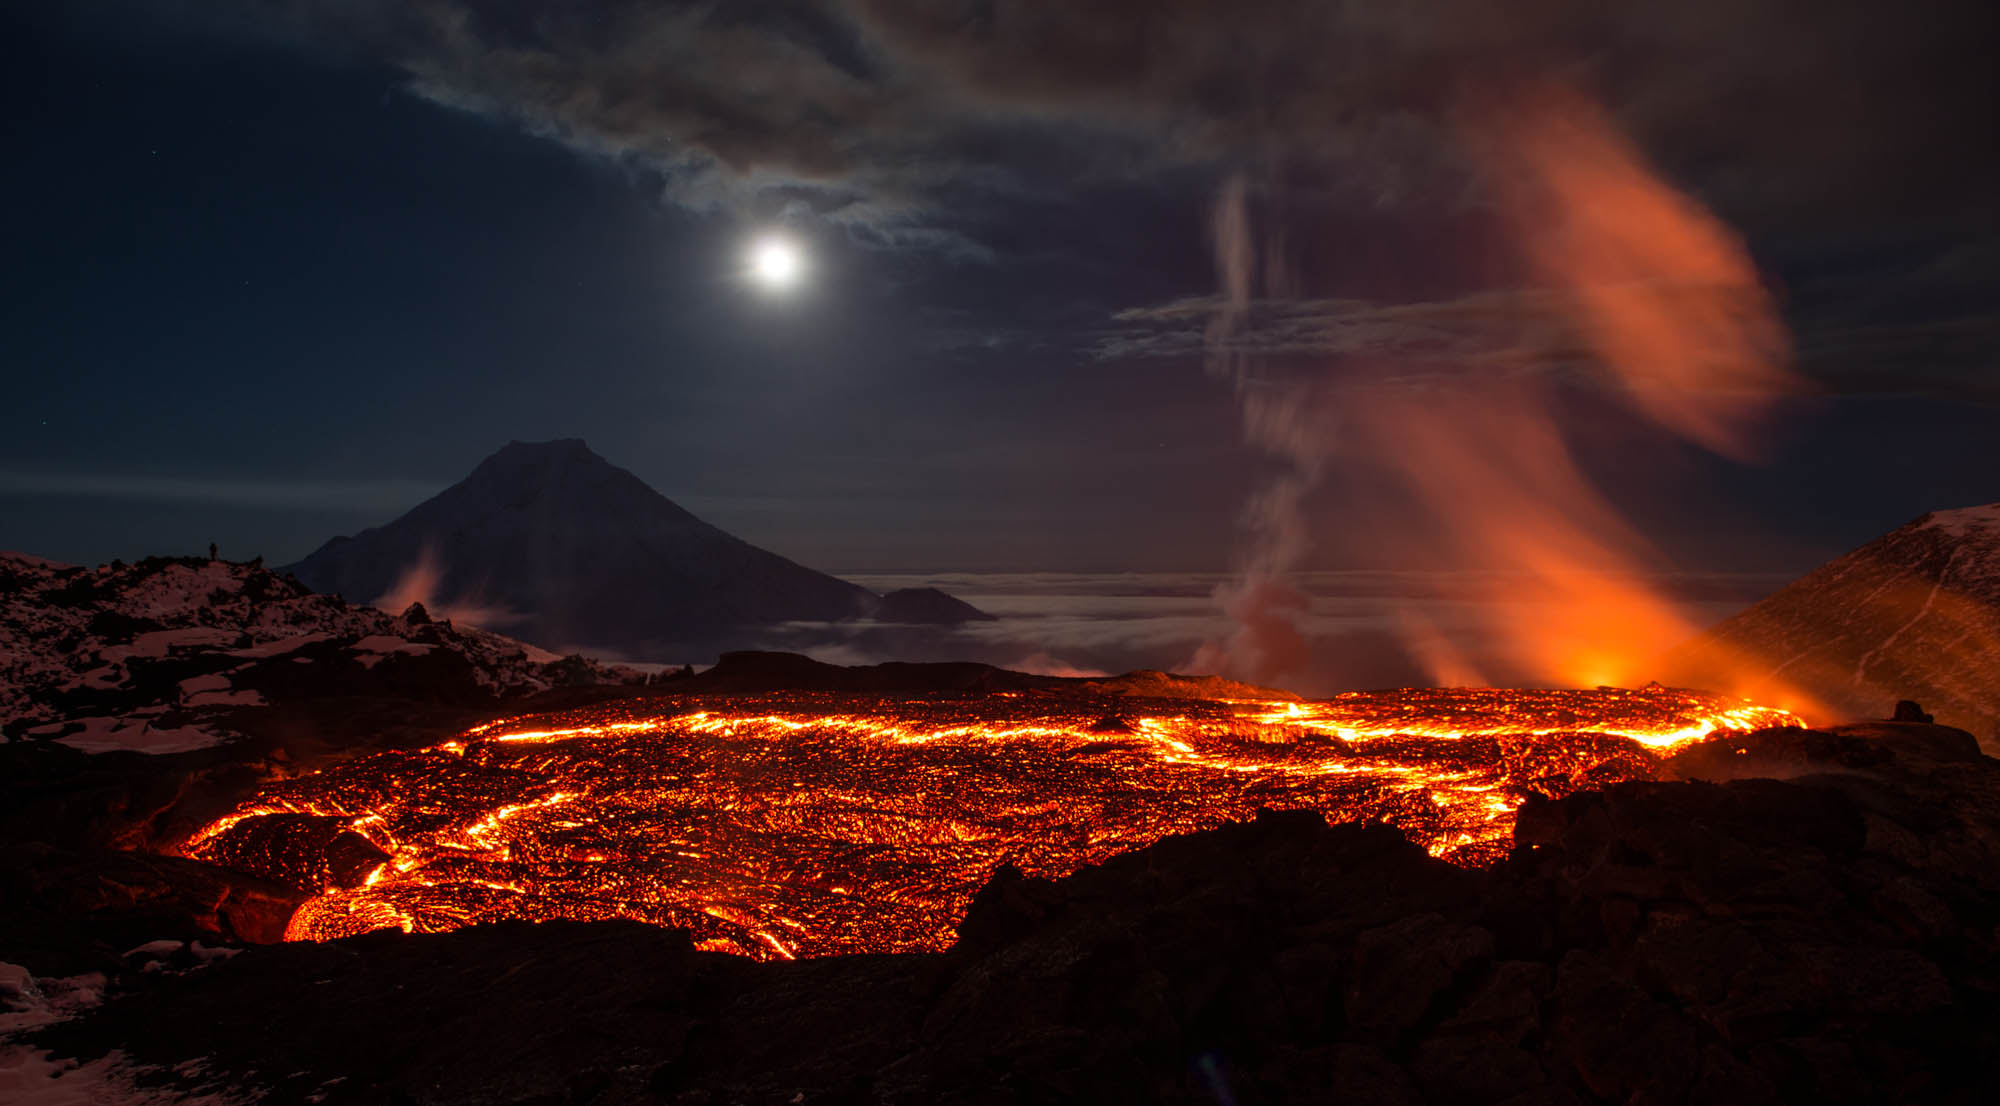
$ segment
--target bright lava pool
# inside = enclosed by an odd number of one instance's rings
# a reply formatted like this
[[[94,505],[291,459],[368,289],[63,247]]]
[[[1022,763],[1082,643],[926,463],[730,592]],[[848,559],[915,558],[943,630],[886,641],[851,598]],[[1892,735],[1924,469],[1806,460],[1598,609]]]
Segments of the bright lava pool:
[[[1800,724],[1794,715],[1702,693],[1654,687],[1635,691],[1427,689],[1356,693],[1319,701],[1157,699],[1033,692],[917,697],[800,694],[628,702],[591,711],[504,719],[427,749],[374,754],[271,786],[185,843],[186,854],[318,892],[293,918],[287,937],[322,940],[388,927],[434,932],[497,919],[626,918],[689,929],[702,947],[764,958],[944,948],[972,896],[998,865],[1012,863],[1031,875],[1058,876],[1165,837],[1253,817],[1258,808],[1320,810],[1332,821],[1387,820],[1444,860],[1477,865],[1505,854],[1517,806],[1530,794],[1554,795],[1652,773],[1659,750],[1721,732]]]

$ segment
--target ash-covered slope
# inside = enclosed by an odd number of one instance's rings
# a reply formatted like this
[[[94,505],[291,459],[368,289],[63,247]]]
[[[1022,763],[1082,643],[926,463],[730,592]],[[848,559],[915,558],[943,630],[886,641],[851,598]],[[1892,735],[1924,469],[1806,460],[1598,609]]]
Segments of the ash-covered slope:
[[[445,609],[479,610],[471,618],[548,647],[606,649],[645,659],[682,660],[745,644],[745,633],[787,622],[827,622],[892,615],[874,593],[749,544],[693,516],[632,475],[597,456],[579,439],[539,443],[511,443],[481,463],[469,477],[384,526],[330,542],[289,569],[310,586],[366,603],[402,593],[423,593]]]
[[[1666,662],[1669,682],[1720,688],[1764,701],[1778,688],[1797,689],[1835,712],[1877,718],[1897,699],[1917,699],[1943,723],[1971,731],[1992,749],[2000,722],[2000,504],[1930,513],[1819,568],[1676,650]]]
[[[0,553],[0,731],[6,738],[55,740],[87,752],[126,749],[169,754],[210,745],[233,735],[232,714],[281,702],[332,696],[381,695],[426,701],[474,703],[544,691],[559,685],[623,682],[640,674],[550,653],[486,631],[432,620],[418,607],[398,616],[317,593],[258,564],[169,557],[86,569],[14,553]]]

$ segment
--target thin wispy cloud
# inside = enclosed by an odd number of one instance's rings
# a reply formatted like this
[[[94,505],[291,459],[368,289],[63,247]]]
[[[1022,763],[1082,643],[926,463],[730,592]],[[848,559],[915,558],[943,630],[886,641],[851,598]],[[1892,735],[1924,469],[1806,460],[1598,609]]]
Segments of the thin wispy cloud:
[[[0,470],[0,496],[122,500],[161,503],[181,503],[279,510],[298,509],[395,512],[403,510],[441,491],[444,485],[434,481],[395,479],[363,480],[256,480],[116,474],[76,474]]]

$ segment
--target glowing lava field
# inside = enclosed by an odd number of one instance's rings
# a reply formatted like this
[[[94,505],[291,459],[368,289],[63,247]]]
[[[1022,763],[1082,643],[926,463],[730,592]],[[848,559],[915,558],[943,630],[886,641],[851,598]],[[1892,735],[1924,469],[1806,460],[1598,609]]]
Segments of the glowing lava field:
[[[797,694],[628,703],[581,712],[502,719],[425,750],[374,754],[270,786],[187,841],[186,854],[318,892],[292,919],[287,937],[322,940],[388,927],[431,932],[507,918],[633,919],[689,929],[703,947],[765,958],[943,948],[977,888],[1002,864],[1053,877],[1166,837],[1252,817],[1259,808],[1321,810],[1331,821],[1386,820],[1444,859],[1478,865],[1505,852],[1516,808],[1528,794],[1556,795],[1650,773],[1659,750],[1716,732],[1799,724],[1791,714],[1694,692],[1654,687],[1636,691],[1413,690],[1355,693],[1313,702],[1138,699],[1021,691],[969,698]]]

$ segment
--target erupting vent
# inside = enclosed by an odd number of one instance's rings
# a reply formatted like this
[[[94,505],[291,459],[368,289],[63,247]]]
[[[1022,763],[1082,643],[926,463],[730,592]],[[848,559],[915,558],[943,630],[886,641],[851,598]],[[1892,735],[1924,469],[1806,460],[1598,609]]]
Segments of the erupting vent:
[[[1651,772],[1655,748],[1699,739],[1712,732],[1799,724],[1793,715],[1699,693],[1650,687],[1640,691],[1413,690],[1351,694],[1320,702],[1142,700],[1013,693],[970,699],[795,695],[705,701],[647,714],[632,706],[495,722],[428,750],[376,754],[272,786],[186,843],[187,854],[322,892],[295,915],[287,937],[322,940],[387,927],[429,932],[507,918],[628,918],[691,929],[702,946],[764,958],[944,948],[971,897],[997,866],[1011,862],[1032,875],[1057,876],[1164,837],[1252,817],[1259,808],[1313,808],[1338,821],[1385,819],[1446,860],[1476,865],[1504,852],[1517,806],[1528,793],[1555,795]]]

